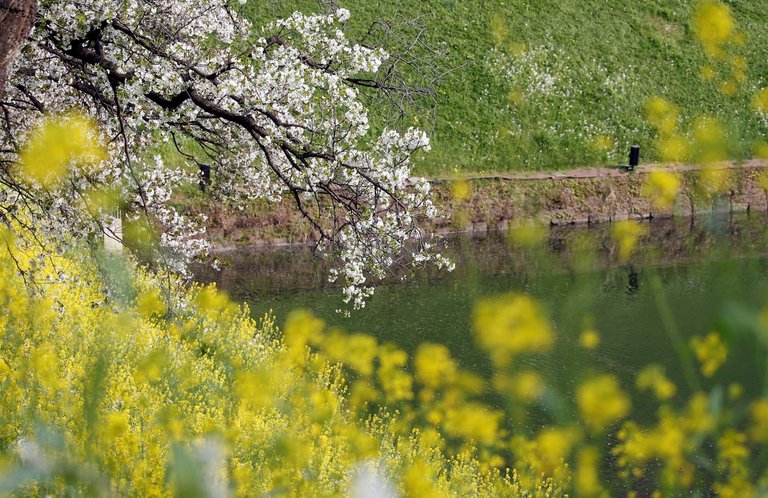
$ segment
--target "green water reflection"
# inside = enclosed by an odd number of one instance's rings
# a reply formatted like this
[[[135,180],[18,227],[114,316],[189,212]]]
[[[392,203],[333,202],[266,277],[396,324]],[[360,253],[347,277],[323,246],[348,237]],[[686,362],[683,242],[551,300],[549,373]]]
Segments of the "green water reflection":
[[[746,393],[754,395],[763,385],[756,377],[764,361],[752,335],[743,332],[753,326],[752,317],[768,300],[768,262],[764,216],[753,216],[654,221],[648,225],[650,233],[629,265],[617,263],[609,226],[552,229],[542,249],[532,250],[512,247],[504,234],[488,233],[482,239],[465,237],[450,240],[446,249],[458,264],[454,273],[426,272],[405,283],[388,283],[379,287],[367,307],[345,318],[334,311],[341,306],[339,290],[324,283],[324,267],[304,248],[263,251],[242,251],[224,256],[228,263],[221,272],[199,271],[201,281],[215,281],[235,299],[248,302],[255,317],[272,310],[279,322],[295,308],[308,308],[331,324],[352,332],[366,332],[412,352],[422,342],[444,343],[465,368],[484,375],[492,370],[485,354],[475,346],[471,325],[473,305],[480,297],[509,292],[524,292],[543,302],[555,326],[558,340],[556,350],[549,354],[520,357],[517,367],[536,369],[564,392],[572,393],[576,384],[591,372],[612,372],[630,386],[640,368],[650,363],[664,364],[670,377],[677,380],[682,395],[694,389],[684,384],[682,367],[659,312],[659,298],[669,305],[675,326],[686,345],[690,337],[718,330],[727,338],[731,352],[716,381],[742,383]],[[579,344],[580,333],[590,324],[600,332],[601,342],[595,350],[586,350]],[[662,282],[661,294],[653,290],[653,278]]]

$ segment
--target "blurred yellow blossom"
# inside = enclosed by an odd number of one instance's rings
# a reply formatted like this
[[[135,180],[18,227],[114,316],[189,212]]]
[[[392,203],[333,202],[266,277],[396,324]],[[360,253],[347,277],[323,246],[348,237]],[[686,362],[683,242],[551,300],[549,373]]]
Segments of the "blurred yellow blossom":
[[[764,140],[760,139],[756,139],[752,145],[752,153],[754,157],[761,159],[768,159],[768,143]],[[766,190],[766,186],[761,183],[761,186]]]
[[[711,81],[715,79],[716,73],[715,69],[712,66],[706,65],[701,70],[700,76],[703,81]]]
[[[554,333],[539,304],[530,297],[519,294],[506,294],[501,296],[483,299],[476,304],[474,312],[474,329],[476,338],[480,346],[489,353],[493,362],[498,366],[508,366],[515,355],[528,352],[548,351],[554,343]]]
[[[485,445],[490,445],[494,443],[498,436],[499,425],[501,418],[501,413],[478,403],[465,403],[447,412],[443,426],[448,434],[457,437],[461,437]]]
[[[761,114],[768,114],[768,87],[761,89],[755,96],[752,103],[753,109],[757,112]]]
[[[741,460],[746,459],[749,455],[749,451],[745,444],[747,435],[729,428],[718,440],[718,456],[721,461],[727,465],[731,465]]]
[[[409,400],[413,398],[413,378],[404,369],[408,359],[407,353],[391,345],[386,344],[379,349],[379,362],[378,379],[384,393],[389,402],[395,402],[403,400]]]
[[[618,245],[618,257],[620,262],[627,262],[634,251],[638,240],[647,233],[647,228],[634,220],[620,220],[613,225],[612,234]]]
[[[725,160],[727,156],[726,130],[719,119],[709,116],[700,116],[694,121],[692,129],[693,133],[694,147],[697,157],[701,163],[712,163]]]
[[[666,137],[660,137],[657,143],[657,148],[659,155],[664,162],[674,162],[678,163],[687,161],[689,159],[691,146],[687,138],[681,134],[673,134]]]
[[[536,436],[534,441],[536,458],[538,459],[538,470],[546,475],[551,475],[564,465],[575,444],[580,440],[581,435],[578,429],[570,427],[548,427],[541,430]]]
[[[762,444],[768,443],[768,399],[764,398],[760,398],[752,403],[749,410],[751,422],[748,434],[751,439]]]
[[[127,412],[123,411],[110,413],[107,418],[107,423],[104,431],[104,435],[107,441],[111,441],[127,433],[129,429],[129,416]]]
[[[662,136],[669,136],[673,134],[677,128],[679,116],[679,112],[676,106],[673,105],[663,98],[657,96],[652,98],[646,103],[645,110],[646,118],[659,132]]]
[[[156,288],[151,291],[142,293],[137,297],[137,310],[146,318],[163,315],[166,311],[166,305],[160,293]]]
[[[598,347],[600,343],[600,335],[595,329],[590,327],[586,329],[580,334],[579,341],[581,346],[586,349],[594,349]]]
[[[590,144],[598,151],[605,153],[612,151],[615,147],[615,142],[613,138],[607,135],[597,135],[592,139]]]
[[[719,58],[723,56],[723,50],[725,45],[731,40],[735,33],[736,26],[729,7],[724,3],[717,1],[703,1],[696,9],[692,22],[694,33],[708,55],[713,58]]]
[[[505,20],[502,15],[497,14],[491,15],[490,25],[490,29],[491,35],[493,40],[496,45],[500,45],[504,43],[507,39],[509,35],[509,28]]]
[[[51,186],[59,181],[73,165],[95,165],[107,159],[107,152],[100,139],[94,122],[78,113],[69,113],[50,116],[44,119],[41,124],[30,133],[20,155],[21,172],[24,177],[35,181],[44,186]]]
[[[651,390],[659,400],[666,400],[674,396],[677,390],[676,385],[671,381],[667,377],[663,366],[657,364],[653,364],[643,368],[637,376],[636,383],[637,387],[642,390]]]
[[[606,429],[609,425],[618,421],[626,416],[629,412],[631,405],[629,397],[623,392],[614,376],[605,374],[590,379],[579,385],[576,395],[577,405],[582,418],[591,431],[597,433]]]
[[[715,165],[705,165],[700,171],[700,182],[703,192],[710,195],[720,192],[726,189],[730,175],[729,170],[725,167],[719,167]]]
[[[38,379],[42,387],[49,390],[55,390],[61,386],[62,380],[59,375],[59,361],[56,349],[53,344],[45,342],[38,346],[32,353],[30,360],[30,365],[36,378]]]
[[[406,498],[438,498],[441,496],[437,487],[434,481],[434,471],[428,463],[424,459],[419,459],[412,464],[405,472],[402,482]]]
[[[604,491],[600,483],[599,471],[600,461],[599,451],[594,447],[589,446],[581,449],[578,454],[575,477],[575,488],[580,496],[588,497],[603,496]]]
[[[730,80],[722,83],[721,87],[721,91],[724,95],[728,96],[732,96],[736,94],[738,87],[737,82]]]
[[[473,190],[469,181],[464,179],[459,180],[455,180],[451,182],[451,193],[454,200],[459,201],[463,201],[469,199]]]
[[[338,332],[332,332],[323,338],[321,347],[328,357],[333,360],[343,363],[359,374],[367,376],[372,375],[374,368],[373,364],[378,352],[377,343],[376,339],[370,336],[362,334],[345,334]]]
[[[516,247],[535,247],[540,245],[546,240],[548,233],[548,228],[540,224],[529,222],[510,228],[507,233],[507,239],[511,246]]]
[[[655,208],[661,210],[669,209],[673,204],[677,196],[681,186],[681,181],[679,175],[671,171],[659,170],[653,170],[646,175],[643,183],[642,192],[644,196],[650,200]]]
[[[324,321],[316,317],[311,313],[305,310],[297,310],[288,315],[284,329],[285,342],[289,352],[296,359],[303,357],[306,351],[306,347],[311,344],[316,344],[321,340],[325,325]],[[208,297],[205,302],[216,301]]]
[[[727,356],[727,346],[721,341],[719,333],[712,332],[704,338],[698,336],[694,337],[690,340],[690,344],[697,358],[701,365],[701,372],[706,377],[712,377],[714,374],[725,361]]]
[[[546,382],[539,374],[533,371],[524,371],[516,374],[511,378],[510,389],[512,395],[521,400],[527,402],[534,401],[543,395],[546,387]]]
[[[427,343],[420,345],[417,350],[414,359],[415,374],[417,379],[425,386],[429,388],[436,389],[446,384],[451,384],[456,380],[457,374],[457,367],[449,352],[448,348],[440,344]]]

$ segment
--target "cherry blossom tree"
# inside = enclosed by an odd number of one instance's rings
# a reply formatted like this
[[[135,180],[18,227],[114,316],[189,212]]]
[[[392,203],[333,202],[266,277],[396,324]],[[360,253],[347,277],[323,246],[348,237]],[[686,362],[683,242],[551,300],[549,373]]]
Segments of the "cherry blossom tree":
[[[170,204],[175,185],[200,181],[199,172],[213,172],[214,181],[207,193],[237,205],[243,198],[291,199],[319,236],[318,248],[337,263],[330,276],[343,282],[345,300],[360,308],[373,291],[372,282],[392,272],[432,262],[440,266],[449,265],[422,234],[415,220],[436,215],[427,180],[411,177],[411,158],[416,151],[429,149],[429,139],[421,129],[371,125],[370,97],[383,94],[395,108],[410,99],[430,96],[431,75],[420,85],[406,84],[398,67],[418,62],[411,49],[421,43],[418,32],[404,51],[392,55],[375,43],[376,25],[363,41],[353,42],[344,27],[351,13],[344,9],[316,15],[295,14],[261,28],[252,27],[239,10],[246,1],[208,0],[49,0],[39,2],[35,27],[13,65],[10,80],[0,103],[0,217],[13,220],[21,207],[34,218],[34,228],[52,234],[109,231],[107,221],[115,205],[96,202],[88,192],[105,187],[122,199],[127,223],[150,224],[164,255],[178,266],[208,250],[204,235],[204,219],[189,219]],[[79,109],[97,122],[109,157],[94,167],[72,167],[66,180],[54,186],[19,182],[16,164],[26,138],[42,115],[56,115],[65,120],[72,109]],[[170,168],[157,153],[158,144],[171,144],[192,168]]]

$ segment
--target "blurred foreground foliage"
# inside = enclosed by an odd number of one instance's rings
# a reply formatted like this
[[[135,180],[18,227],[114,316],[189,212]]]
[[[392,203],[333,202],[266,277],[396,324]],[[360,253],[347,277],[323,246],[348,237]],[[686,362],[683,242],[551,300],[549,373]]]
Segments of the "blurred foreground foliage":
[[[723,385],[716,374],[729,354],[729,339],[713,331],[682,346],[680,361],[694,364],[693,378],[679,388],[667,375],[668,365],[648,365],[631,386],[611,372],[588,370],[565,386],[527,367],[526,356],[548,354],[558,338],[543,306],[523,294],[499,295],[476,304],[473,336],[495,366],[487,378],[463,370],[443,344],[422,344],[413,355],[369,336],[331,329],[309,312],[297,311],[278,329],[270,316],[254,321],[246,307],[235,304],[213,287],[183,286],[171,276],[147,273],[123,256],[80,248],[61,253],[2,229],[0,263],[0,493],[22,496],[58,495],[209,496],[511,496],[559,496],[678,495],[763,496],[768,490],[765,447],[768,440],[768,397],[747,398],[741,385]],[[741,317],[757,351],[768,348],[768,312],[763,316]],[[634,401],[651,399],[659,403],[656,417],[633,416]],[[587,350],[599,342],[599,332],[588,326],[580,343]]]

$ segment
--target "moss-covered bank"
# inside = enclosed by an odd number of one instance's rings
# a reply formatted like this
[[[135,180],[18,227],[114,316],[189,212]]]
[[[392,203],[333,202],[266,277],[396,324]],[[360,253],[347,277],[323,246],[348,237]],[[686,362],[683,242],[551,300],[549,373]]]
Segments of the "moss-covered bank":
[[[742,163],[729,163],[716,166],[722,181],[717,191],[707,194],[702,187],[700,167],[687,165],[667,166],[680,174],[682,181],[681,191],[674,206],[666,211],[655,210],[650,202],[642,193],[642,186],[647,173],[658,166],[643,166],[632,172],[617,168],[591,168],[558,173],[540,173],[433,179],[436,204],[444,215],[435,219],[424,219],[420,221],[426,232],[442,234],[453,232],[483,232],[531,222],[554,225],[605,222],[629,218],[641,219],[677,215],[686,216],[712,210],[743,211],[768,209],[768,196],[760,180],[768,164],[764,161],[750,161]],[[215,248],[222,249],[242,245],[260,245],[314,242],[318,237],[287,198],[278,204],[255,200],[239,210],[225,207],[215,202],[196,199],[185,209],[189,212],[204,212],[208,217],[208,235]],[[455,182],[467,182],[469,192],[464,199],[455,196]]]

